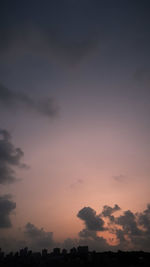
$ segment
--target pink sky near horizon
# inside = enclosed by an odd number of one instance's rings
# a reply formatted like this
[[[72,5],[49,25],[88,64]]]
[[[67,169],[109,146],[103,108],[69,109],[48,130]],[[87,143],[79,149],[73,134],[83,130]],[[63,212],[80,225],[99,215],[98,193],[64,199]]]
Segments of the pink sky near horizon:
[[[114,204],[118,204],[123,210],[128,210],[137,211],[145,209],[146,205],[149,201],[149,187],[150,183],[148,178],[150,169],[148,165],[148,161],[145,161],[145,154],[141,143],[139,143],[139,136],[125,128],[119,128],[122,133],[117,131],[119,129],[112,126],[102,127],[96,123],[94,127],[81,121],[78,125],[78,128],[74,127],[67,122],[65,127],[55,134],[51,133],[51,125],[48,132],[31,133],[30,138],[19,139],[19,145],[23,143],[22,148],[25,154],[22,161],[29,165],[29,170],[18,170],[18,176],[21,180],[3,189],[6,193],[11,191],[17,204],[16,213],[12,218],[14,227],[23,227],[28,221],[34,224],[39,228],[43,227],[46,231],[52,231],[56,240],[61,241],[69,237],[76,238],[83,227],[83,222],[76,216],[79,210],[86,206],[90,206],[99,213],[104,205],[114,206]],[[16,143],[15,138],[11,139]]]

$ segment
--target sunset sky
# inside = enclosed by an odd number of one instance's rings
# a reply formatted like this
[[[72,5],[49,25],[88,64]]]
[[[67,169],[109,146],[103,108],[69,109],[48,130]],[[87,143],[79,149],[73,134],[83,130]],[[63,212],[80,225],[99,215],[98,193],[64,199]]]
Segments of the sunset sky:
[[[150,191],[150,18],[150,2],[145,0],[31,0],[2,0],[0,22],[0,246],[5,250],[17,249],[26,246],[36,250],[46,247],[50,250],[56,246],[69,248],[73,246],[86,245],[98,251],[125,249],[139,249],[148,250],[150,246]]]

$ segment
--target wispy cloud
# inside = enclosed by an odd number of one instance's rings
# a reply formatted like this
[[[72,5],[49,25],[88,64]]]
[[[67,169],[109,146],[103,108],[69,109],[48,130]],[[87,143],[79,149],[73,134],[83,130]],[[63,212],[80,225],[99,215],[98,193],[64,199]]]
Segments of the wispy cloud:
[[[9,110],[11,110],[14,108],[20,109],[21,110],[23,109],[33,111],[42,115],[42,116],[53,117],[58,113],[58,108],[55,103],[55,101],[51,98],[46,98],[38,100],[38,99],[32,97],[25,93],[12,91],[1,84],[0,85],[0,98],[1,108],[2,106],[5,108]]]

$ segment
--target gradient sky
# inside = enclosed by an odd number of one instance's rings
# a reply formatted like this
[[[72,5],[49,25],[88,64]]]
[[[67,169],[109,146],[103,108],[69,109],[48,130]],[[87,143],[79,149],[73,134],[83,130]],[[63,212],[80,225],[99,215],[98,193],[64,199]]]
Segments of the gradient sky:
[[[0,114],[0,215],[0,245],[6,249],[12,249],[15,239],[16,247],[27,245],[35,249],[39,249],[43,246],[50,248],[57,245],[69,247],[78,244],[88,244],[91,249],[101,250],[110,249],[148,249],[150,238],[150,209],[147,205],[150,201],[150,147],[149,143],[150,125],[150,2],[145,0],[120,0],[116,1],[84,0],[35,0],[26,1],[6,0],[1,2],[0,31]],[[105,204],[113,209],[105,216],[103,212]],[[115,210],[118,217],[111,219],[112,214]],[[104,226],[104,222],[109,224],[109,231]],[[122,209],[115,209],[116,204]],[[22,152],[15,150],[19,147]]]

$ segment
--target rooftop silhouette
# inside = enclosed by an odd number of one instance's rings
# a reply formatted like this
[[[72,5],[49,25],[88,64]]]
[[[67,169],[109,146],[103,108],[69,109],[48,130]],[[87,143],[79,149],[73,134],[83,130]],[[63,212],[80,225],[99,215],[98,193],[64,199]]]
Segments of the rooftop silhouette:
[[[12,252],[5,254],[0,248],[0,266],[4,267],[15,266],[13,267],[26,266],[32,267],[37,266],[57,266],[93,266],[110,267],[108,266],[115,267],[123,266],[128,267],[128,266],[137,267],[146,267],[150,266],[150,253],[141,251],[123,251],[113,252],[109,251],[105,252],[101,252],[89,251],[87,246],[80,246],[76,248],[71,248],[69,252],[66,249],[54,248],[52,252],[48,252],[48,249],[43,249],[42,252],[33,252],[26,247],[14,253]]]

